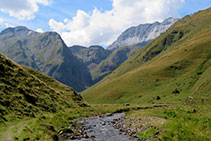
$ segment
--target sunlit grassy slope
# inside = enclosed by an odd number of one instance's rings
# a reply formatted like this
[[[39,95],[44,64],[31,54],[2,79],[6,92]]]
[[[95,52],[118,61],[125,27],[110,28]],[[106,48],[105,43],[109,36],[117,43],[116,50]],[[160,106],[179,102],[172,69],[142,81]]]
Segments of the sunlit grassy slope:
[[[97,84],[83,92],[83,96],[89,103],[123,103],[127,102],[140,103],[178,103],[190,101],[197,103],[206,103],[211,102],[211,24],[211,8],[201,11],[191,16],[187,16],[177,21],[174,25],[144,48],[135,54],[119,67],[115,70],[112,73]]]
[[[0,54],[0,113],[0,121],[7,121],[7,115],[13,115],[14,118],[20,118],[24,116],[34,117],[38,114],[45,112],[53,113],[57,112],[66,108],[77,107],[83,103],[81,96],[76,93],[72,88],[68,87],[49,77],[33,69],[19,65],[13,62]]]
[[[19,65],[10,60],[4,56],[0,54],[0,121],[0,140],[58,140],[57,131],[65,127],[70,125],[71,120],[79,117],[84,116],[90,115],[90,109],[84,102],[81,96],[78,94],[71,88],[60,83],[52,78],[33,69]]]

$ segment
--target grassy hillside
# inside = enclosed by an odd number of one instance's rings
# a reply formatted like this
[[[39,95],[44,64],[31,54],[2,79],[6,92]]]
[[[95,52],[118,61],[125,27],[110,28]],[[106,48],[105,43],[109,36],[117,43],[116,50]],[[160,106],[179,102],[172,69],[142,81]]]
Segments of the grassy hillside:
[[[170,28],[166,32],[162,34],[148,45],[133,56],[100,82],[82,93],[84,98],[91,103],[123,103],[127,102],[140,103],[181,103],[185,102],[200,103],[207,103],[211,102],[211,76],[209,75],[211,67],[211,8],[199,12],[191,16],[187,16],[179,20]]]
[[[25,138],[35,139],[35,138],[43,140],[50,139],[56,135],[56,133],[62,126],[69,125],[70,120],[69,122],[68,118],[72,119],[76,118],[89,111],[83,101],[81,96],[76,93],[72,88],[68,87],[49,77],[33,69],[19,65],[0,54],[0,120],[0,140],[13,140],[15,136],[21,140]],[[51,127],[51,130],[48,130],[47,127]]]

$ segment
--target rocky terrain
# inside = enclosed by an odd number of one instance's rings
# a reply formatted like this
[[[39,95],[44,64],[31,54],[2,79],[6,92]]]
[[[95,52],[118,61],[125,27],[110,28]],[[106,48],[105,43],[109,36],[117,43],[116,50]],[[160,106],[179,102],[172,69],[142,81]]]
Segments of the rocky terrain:
[[[76,120],[76,122],[80,124],[78,127],[70,127],[63,130],[59,131],[60,136],[64,138],[67,138],[73,140],[83,140],[92,139],[101,141],[106,140],[110,140],[133,141],[137,140],[137,137],[133,136],[129,136],[129,133],[127,132],[123,132],[123,129],[114,125],[118,124],[117,123],[117,122],[121,124],[119,121],[120,119],[124,120],[122,119],[126,116],[125,115],[124,113],[112,114],[108,113],[101,116],[84,118]],[[77,133],[79,134],[74,134]]]
[[[169,19],[166,19],[162,22],[149,23],[145,24],[141,24],[137,26],[131,27],[125,30],[117,39],[117,40],[112,43],[107,49],[110,50],[114,50],[120,47],[129,46],[144,46],[157,37],[162,33],[166,31],[170,26],[176,22],[176,19],[172,18],[167,18]]]

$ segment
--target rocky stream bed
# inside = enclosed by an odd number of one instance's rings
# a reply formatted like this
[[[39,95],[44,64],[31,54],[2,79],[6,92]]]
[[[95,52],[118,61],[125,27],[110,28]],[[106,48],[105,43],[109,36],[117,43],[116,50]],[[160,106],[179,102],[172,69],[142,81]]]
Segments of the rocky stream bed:
[[[139,140],[136,136],[135,134],[131,134],[132,132],[125,124],[124,126],[123,122],[125,115],[125,113],[121,113],[113,114],[108,113],[100,116],[99,116],[78,119],[75,121],[80,124],[80,126],[74,127],[69,127],[69,131],[68,129],[59,132],[60,138],[61,136],[60,140],[64,140],[68,141],[72,140],[77,141],[124,141],[135,141]]]

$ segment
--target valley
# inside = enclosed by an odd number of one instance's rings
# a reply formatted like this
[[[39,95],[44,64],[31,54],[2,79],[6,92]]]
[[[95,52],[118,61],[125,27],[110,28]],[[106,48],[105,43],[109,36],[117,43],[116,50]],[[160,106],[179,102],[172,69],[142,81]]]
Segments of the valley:
[[[199,12],[191,16],[187,16],[179,20],[170,28],[164,33],[131,57],[100,82],[83,92],[82,94],[87,101],[91,103],[131,103],[167,103],[165,102],[183,103],[187,98],[189,96],[193,97],[194,101],[198,104],[204,98],[210,103],[210,79],[209,75],[210,69],[210,45],[211,41],[210,36],[211,32],[210,27],[211,22],[209,17],[211,16],[209,8],[207,10]],[[199,21],[204,23],[200,25]],[[95,99],[92,98],[94,95]]]
[[[110,45],[106,49],[99,45],[92,45],[88,47],[77,45],[68,47],[58,33],[54,32],[46,32],[42,33],[31,30],[23,26],[10,27],[0,32],[0,140],[5,141],[20,140],[51,140],[55,141],[60,140],[94,140],[98,141],[135,140],[162,140],[166,141],[170,140],[205,141],[211,140],[211,48],[211,7],[180,19],[168,18],[161,22],[150,23],[142,24],[128,28]]]

